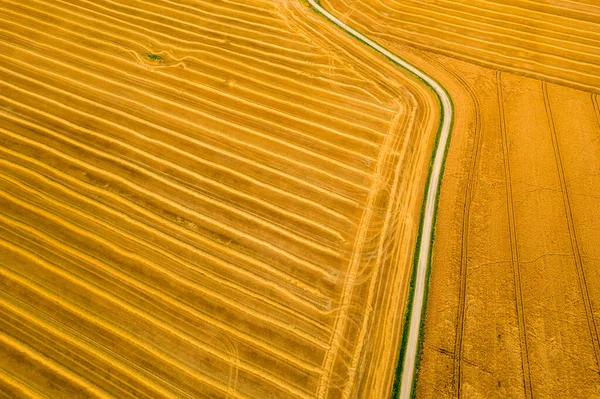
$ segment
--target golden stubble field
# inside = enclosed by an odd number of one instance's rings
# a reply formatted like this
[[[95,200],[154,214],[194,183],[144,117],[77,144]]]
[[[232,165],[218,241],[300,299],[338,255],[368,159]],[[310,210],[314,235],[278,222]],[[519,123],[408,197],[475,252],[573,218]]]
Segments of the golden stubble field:
[[[440,209],[423,354],[418,393],[424,397],[564,397],[588,398],[599,395],[597,311],[599,294],[596,288],[598,228],[593,219],[599,208],[595,192],[598,181],[600,118],[595,94],[440,58],[447,72],[461,71],[461,80],[446,74],[447,79],[456,79],[456,91],[463,90],[470,133],[452,144]]]
[[[127,0],[33,0],[24,2],[0,0],[0,391],[5,397],[92,397],[287,398],[386,397],[393,378],[417,224],[438,113],[432,95],[380,57],[323,20],[300,2],[247,0]]]
[[[600,349],[598,336],[600,296],[598,281],[600,226],[595,219],[600,209],[597,192],[600,185],[600,117],[597,63],[600,36],[598,7],[592,2],[485,1],[433,2],[395,1],[359,1],[327,0],[328,7],[344,17],[346,22],[383,43],[437,79],[449,92],[455,104],[455,122],[440,198],[423,347],[417,386],[417,398],[594,398],[600,396]],[[482,19],[494,16],[485,32],[473,33]],[[484,36],[503,34],[503,39],[488,43]],[[501,57],[501,47],[509,46],[509,60]],[[437,36],[426,33],[436,29]],[[433,16],[439,23],[429,23]]]

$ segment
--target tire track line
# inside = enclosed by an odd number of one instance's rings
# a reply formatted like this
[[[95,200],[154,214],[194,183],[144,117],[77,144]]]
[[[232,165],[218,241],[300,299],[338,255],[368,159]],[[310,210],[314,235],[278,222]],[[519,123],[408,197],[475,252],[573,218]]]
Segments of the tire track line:
[[[471,164],[468,171],[467,184],[465,188],[465,201],[463,206],[462,227],[460,280],[458,316],[455,329],[456,335],[454,349],[454,380],[455,394],[457,398],[461,398],[462,359],[463,351],[463,340],[464,326],[466,315],[466,302],[468,259],[469,225],[472,201],[476,190],[476,185],[475,181],[477,174],[477,168],[479,161],[481,144],[483,135],[481,125],[480,104],[476,95],[467,82],[450,68],[445,66],[440,62],[428,56],[428,60],[432,61],[439,67],[445,70],[455,78],[468,93],[473,104],[475,123],[473,148],[471,156]]]
[[[573,255],[575,261],[579,285],[585,310],[588,327],[595,355],[596,365],[600,370],[600,341],[597,327],[594,316],[594,311],[589,292],[576,231],[570,201],[564,170],[562,159],[560,153],[558,140],[546,82],[542,80],[542,88],[547,119],[551,135],[556,166],[559,177],[565,211]]]
[[[509,223],[511,255],[515,289],[516,309],[520,338],[522,368],[525,398],[529,399],[533,399],[533,393],[530,372],[530,368],[527,344],[526,326],[525,321],[520,270],[519,255],[517,244],[516,219],[515,220],[511,174],[511,170],[509,160],[509,153],[502,87],[502,71],[496,71],[496,81],[498,100],[499,117],[502,137],[503,155],[507,197],[508,223]]]

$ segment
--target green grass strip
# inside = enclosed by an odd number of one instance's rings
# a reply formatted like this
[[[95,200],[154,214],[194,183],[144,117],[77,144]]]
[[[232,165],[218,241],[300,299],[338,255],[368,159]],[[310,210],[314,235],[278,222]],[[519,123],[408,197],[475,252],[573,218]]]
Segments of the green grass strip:
[[[154,61],[163,61],[163,58],[160,56],[156,54],[146,54],[146,57],[151,60]]]

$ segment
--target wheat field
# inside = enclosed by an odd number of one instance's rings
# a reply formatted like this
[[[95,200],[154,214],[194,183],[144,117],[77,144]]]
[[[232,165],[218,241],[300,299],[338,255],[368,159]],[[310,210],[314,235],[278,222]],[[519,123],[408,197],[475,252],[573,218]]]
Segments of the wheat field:
[[[598,264],[598,202],[600,146],[600,113],[598,93],[598,49],[600,8],[592,1],[549,0],[545,1],[521,0],[510,1],[476,0],[417,2],[410,0],[371,1],[327,0],[328,5],[349,24],[367,33],[435,78],[447,89],[455,105],[453,134],[442,184],[432,260],[428,305],[424,322],[420,366],[416,384],[416,398],[592,398],[600,396],[600,366]]]
[[[600,92],[600,5],[592,0],[579,1],[567,0],[460,0],[456,1],[442,0],[428,1],[406,0],[322,0],[328,7],[363,31],[376,37],[382,42],[391,44],[398,42],[479,65],[524,75],[584,90]]]
[[[0,294],[0,391],[7,397],[50,397],[329,398],[389,391],[394,372],[423,189],[438,116],[433,96],[418,82],[389,65],[386,60],[337,30],[299,2],[247,0],[126,0],[32,0],[24,2],[0,0]]]

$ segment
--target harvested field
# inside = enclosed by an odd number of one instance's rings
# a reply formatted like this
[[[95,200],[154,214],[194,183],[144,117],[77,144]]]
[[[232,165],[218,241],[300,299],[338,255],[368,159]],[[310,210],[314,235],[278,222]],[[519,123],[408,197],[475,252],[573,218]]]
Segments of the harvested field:
[[[449,91],[455,106],[455,122],[440,198],[421,361],[417,384],[416,398],[594,398],[600,396],[600,292],[598,282],[600,228],[595,216],[600,210],[597,192],[600,187],[600,114],[598,95],[597,46],[587,52],[573,36],[573,43],[551,51],[548,38],[562,38],[567,29],[573,35],[595,40],[599,32],[598,7],[590,2],[554,1],[550,2],[512,1],[510,6],[496,1],[420,2],[418,11],[414,1],[359,1],[330,0],[324,1],[348,22],[437,79]],[[493,36],[506,21],[538,21],[549,26],[545,34],[530,38],[538,50],[563,57],[560,61],[538,56],[526,43],[527,35],[538,32],[536,25],[527,31],[511,30],[505,40],[494,40],[499,55],[501,46],[510,45],[513,58],[508,63],[490,51],[495,48],[478,39],[464,53],[471,30],[492,8],[499,13],[486,32]],[[455,17],[467,7],[474,12],[468,23]],[[435,9],[436,23],[426,23],[424,17]],[[462,37],[440,34],[453,30]],[[428,43],[424,39],[426,30],[431,32]]]
[[[324,4],[348,23],[381,42],[406,44],[492,68],[500,69],[586,90],[600,92],[600,5],[597,1],[547,0],[512,0],[508,1],[492,0],[441,0],[429,1],[407,0],[322,0]]]
[[[434,95],[365,46],[341,32],[299,2],[247,0],[126,0],[33,0],[25,2],[0,0],[0,352],[0,391],[11,397],[96,397],[283,398],[386,397],[393,379],[412,257],[426,174],[439,117]]]
[[[468,121],[468,127],[451,146],[440,203],[421,366],[418,382],[418,397],[524,397],[554,397],[591,398],[600,394],[598,331],[600,295],[593,280],[597,278],[597,244],[600,232],[593,219],[599,208],[595,191],[600,183],[598,169],[600,128],[595,94],[474,66],[439,56],[431,64],[442,68],[440,75],[464,105],[462,118]]]

